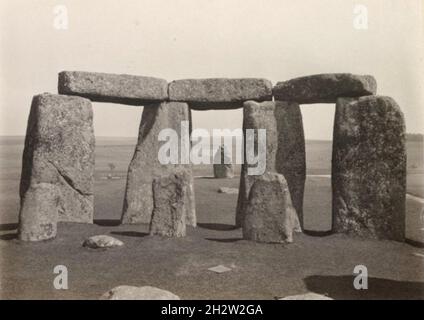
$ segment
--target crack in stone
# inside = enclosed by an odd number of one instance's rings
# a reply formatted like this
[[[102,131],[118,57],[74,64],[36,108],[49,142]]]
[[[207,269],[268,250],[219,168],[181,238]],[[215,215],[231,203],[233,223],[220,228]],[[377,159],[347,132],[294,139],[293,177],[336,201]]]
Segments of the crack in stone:
[[[54,168],[62,179],[66,182],[67,185],[78,193],[82,196],[90,196],[93,194],[91,193],[87,193],[83,191],[76,186],[73,181],[66,172],[66,171],[59,167],[53,162],[49,160],[47,160]]]

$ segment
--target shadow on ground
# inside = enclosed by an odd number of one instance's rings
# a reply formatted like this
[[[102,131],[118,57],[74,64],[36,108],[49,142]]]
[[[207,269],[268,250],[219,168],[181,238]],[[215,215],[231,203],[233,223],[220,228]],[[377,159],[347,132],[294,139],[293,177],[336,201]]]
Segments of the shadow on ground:
[[[399,281],[379,278],[369,277],[368,280],[368,290],[356,290],[353,286],[354,276],[323,276],[315,275],[304,278],[304,282],[308,290],[320,294],[324,294],[336,300],[341,299],[348,300],[355,299],[359,300],[378,299],[421,299],[424,295],[424,282],[419,282]]]
[[[227,224],[215,223],[197,223],[198,227],[205,229],[221,231],[227,231],[236,230],[237,228],[236,226]]]
[[[145,232],[129,231],[111,231],[110,233],[114,235],[118,235],[130,237],[140,237],[138,238],[144,237],[149,235],[150,234]]]

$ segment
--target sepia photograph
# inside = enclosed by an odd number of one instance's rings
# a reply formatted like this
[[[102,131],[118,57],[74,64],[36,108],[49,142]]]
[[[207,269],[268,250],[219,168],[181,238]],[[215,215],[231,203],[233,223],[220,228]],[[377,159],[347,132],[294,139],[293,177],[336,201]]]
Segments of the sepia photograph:
[[[424,300],[424,0],[0,0],[0,300],[163,300],[150,307],[158,318],[240,315],[266,316],[271,307],[280,310],[295,300]]]

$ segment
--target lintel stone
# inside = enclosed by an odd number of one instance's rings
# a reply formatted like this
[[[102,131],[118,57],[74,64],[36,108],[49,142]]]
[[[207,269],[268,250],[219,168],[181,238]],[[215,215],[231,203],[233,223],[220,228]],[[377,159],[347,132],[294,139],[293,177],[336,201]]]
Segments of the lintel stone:
[[[142,105],[168,100],[168,84],[166,80],[152,77],[139,76],[123,74],[115,74],[73,71],[64,71],[59,73],[59,77],[58,90],[60,94],[73,95],[84,97],[93,101],[102,102],[118,103],[132,105]]]

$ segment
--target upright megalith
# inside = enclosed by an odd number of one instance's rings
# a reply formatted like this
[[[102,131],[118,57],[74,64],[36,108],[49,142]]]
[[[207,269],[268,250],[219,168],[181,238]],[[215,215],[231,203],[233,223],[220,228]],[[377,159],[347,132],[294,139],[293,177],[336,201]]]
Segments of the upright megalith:
[[[405,234],[405,208],[406,174],[405,126],[403,114],[393,98],[381,96],[368,96],[354,99],[350,98],[341,98],[337,100],[334,128],[332,170],[333,208],[333,231],[347,233],[364,237],[403,241]]]
[[[64,71],[59,73],[58,90],[60,94],[75,95],[88,98],[93,101],[119,103],[133,105],[142,105],[158,101],[164,101],[168,99],[168,84],[166,80],[152,77],[139,76],[123,74],[114,74],[76,71]]]
[[[376,94],[377,85],[376,80],[371,75],[357,75],[346,73],[331,73],[329,74],[320,74],[302,77],[297,78],[282,82],[278,82],[273,89],[273,94],[276,100],[293,101],[301,104],[316,103],[335,103],[338,97],[358,97]]]
[[[242,224],[243,238],[260,242],[276,243],[289,242],[293,242],[293,232],[300,232],[301,230],[298,218],[296,211],[292,205],[291,198],[287,183],[283,175],[276,173],[270,173],[269,172],[257,177],[250,190],[244,219]]]
[[[245,144],[244,149],[245,155],[242,167],[236,216],[236,225],[241,227],[244,218],[248,201],[250,190],[256,179],[266,172],[271,172],[280,173],[287,177],[287,181],[293,204],[298,214],[300,220],[302,221],[302,214],[304,186],[306,174],[305,155],[305,146],[302,120],[299,105],[295,103],[290,103],[281,101],[257,103],[253,101],[249,101],[244,103],[243,116],[243,132],[245,136]],[[258,156],[261,152],[266,159],[265,165],[261,173],[257,174],[249,174],[249,169],[258,165],[256,164],[248,163],[247,151],[252,148],[252,144],[255,152]],[[258,129],[266,129],[266,141],[265,146],[260,147],[258,143]],[[249,129],[254,129],[253,143],[246,135]]]
[[[170,130],[174,132],[178,135],[175,141],[170,141],[164,142],[170,144],[175,143],[178,151],[184,146],[179,143],[182,134],[189,135],[189,126],[187,126],[189,118],[189,109],[187,103],[173,102],[163,102],[150,105],[144,107],[139,132],[139,136],[134,155],[129,166],[127,180],[122,219],[122,223],[127,224],[150,223],[154,207],[153,188],[153,180],[157,177],[171,174],[183,168],[187,170],[188,174],[184,176],[188,185],[187,190],[186,221],[188,225],[195,226],[196,222],[194,197],[193,180],[191,170],[191,166],[188,162],[180,158],[174,163],[160,161],[159,156],[160,149],[165,143],[160,141],[162,129]]]
[[[169,99],[172,101],[183,101],[189,103],[190,108],[201,110],[214,109],[229,109],[240,108],[243,106],[243,102],[248,100],[265,101],[272,100],[272,85],[270,81],[265,79],[257,78],[228,79],[226,78],[211,78],[209,79],[192,79],[178,80],[174,81],[169,84]]]
[[[186,206],[190,205],[187,201],[187,193],[189,192],[187,171],[182,170],[165,176],[157,177],[153,179],[153,202],[154,206],[150,226],[150,235],[157,235],[169,237],[182,237],[186,235],[186,218],[187,210]]]
[[[277,101],[276,104],[275,115],[277,120],[278,146],[276,153],[276,172],[283,174],[287,182],[289,189],[293,205],[298,215],[302,228],[303,226],[303,203],[306,174],[306,164],[305,141],[302,117],[299,105],[296,103]]]
[[[89,100],[83,98],[49,94],[41,94],[33,98],[27,129],[23,158],[20,191],[21,202],[19,236],[23,240],[40,240],[54,237],[56,228],[55,221],[63,221],[93,223],[94,148],[95,142],[93,128],[93,117],[91,104]]]
[[[232,160],[229,154],[228,155],[228,151],[225,147],[225,145],[221,145],[217,150],[214,159],[213,169],[214,173],[214,177],[219,179],[222,178],[232,178],[234,177],[234,173],[232,164]]]

